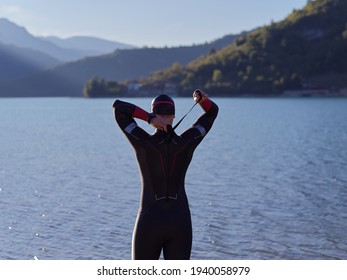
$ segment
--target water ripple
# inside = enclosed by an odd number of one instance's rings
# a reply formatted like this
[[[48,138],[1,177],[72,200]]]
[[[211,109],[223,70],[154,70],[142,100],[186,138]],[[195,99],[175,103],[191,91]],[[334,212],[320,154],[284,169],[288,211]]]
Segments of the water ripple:
[[[192,259],[347,259],[347,177],[346,173],[347,147],[347,100],[292,100],[218,99],[220,114],[211,132],[198,148],[187,174],[186,187],[191,208],[193,227]],[[7,98],[0,105],[3,116],[10,116],[9,120],[0,121],[0,131],[12,131],[1,135],[0,182],[0,205],[2,212],[0,227],[1,259],[122,259],[129,259],[131,254],[131,238],[140,196],[140,178],[134,154],[128,142],[115,125],[109,110],[111,100],[100,100],[90,101],[75,99],[29,99],[19,103]],[[200,112],[194,110],[187,120],[193,122]],[[177,99],[177,108],[185,107],[186,99]],[[141,99],[135,101],[146,106],[148,100]],[[11,107],[23,114],[13,114]],[[11,124],[16,123],[16,130],[11,129]]]

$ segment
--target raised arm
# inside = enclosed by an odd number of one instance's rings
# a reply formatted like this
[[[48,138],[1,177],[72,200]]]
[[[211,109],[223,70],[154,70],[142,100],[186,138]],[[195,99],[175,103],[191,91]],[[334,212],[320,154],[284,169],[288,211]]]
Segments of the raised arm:
[[[211,100],[208,98],[208,94],[207,94],[201,90],[195,90],[193,94],[193,97],[195,102],[199,102],[199,104],[205,112],[194,124],[193,127],[197,128],[201,133],[203,137],[204,136],[205,136],[211,128],[218,114],[218,110],[219,110],[218,106]]]
[[[126,132],[132,131],[137,125],[135,118],[140,119],[147,122],[154,127],[161,129],[166,130],[166,123],[164,119],[159,116],[147,112],[141,108],[133,104],[119,100],[116,100],[113,104],[114,115],[117,122],[121,129]]]
[[[113,109],[115,118],[118,124],[122,130],[124,130],[130,125],[134,123],[136,124],[134,118],[137,118],[146,121],[148,120],[149,115],[146,111],[135,105],[130,103],[119,100],[116,100],[113,104]]]

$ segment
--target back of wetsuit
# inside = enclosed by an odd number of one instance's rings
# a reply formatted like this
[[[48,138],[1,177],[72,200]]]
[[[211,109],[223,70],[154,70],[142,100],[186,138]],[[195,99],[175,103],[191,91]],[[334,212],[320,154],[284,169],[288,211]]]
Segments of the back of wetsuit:
[[[158,259],[162,248],[166,259],[189,259],[190,255],[192,238],[190,214],[189,207],[184,185],[185,175],[192,158],[195,149],[210,129],[218,113],[218,107],[208,99],[201,105],[205,112],[192,127],[179,136],[173,132],[168,142],[168,133],[157,129],[152,136],[138,126],[134,119],[139,116],[139,108],[132,104],[117,100],[114,104],[115,116],[117,122],[135,150],[142,178],[142,187],[140,207],[133,238],[133,259]]]

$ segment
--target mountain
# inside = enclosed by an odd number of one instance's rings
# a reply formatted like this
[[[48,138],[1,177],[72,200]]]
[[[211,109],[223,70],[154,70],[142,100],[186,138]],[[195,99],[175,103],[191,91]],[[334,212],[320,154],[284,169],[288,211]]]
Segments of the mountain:
[[[32,92],[32,95],[36,95],[40,91],[35,84],[32,89],[27,87],[23,84],[31,78],[36,81],[36,75],[40,72],[55,67],[68,61],[74,61],[89,56],[109,53],[118,48],[132,48],[133,46],[92,37],[78,36],[66,39],[60,39],[55,37],[43,38],[36,37],[30,34],[27,30],[4,18],[0,18],[0,96],[20,96],[27,92]],[[68,85],[65,81],[59,81]],[[26,85],[30,85],[29,81]]]
[[[81,55],[79,52],[72,50],[68,50],[61,48],[54,44],[36,37],[30,34],[26,29],[15,24],[6,19],[2,18],[0,21],[0,42],[7,45],[11,45],[23,48],[32,49],[44,53],[53,57],[61,61],[68,61],[75,60],[81,57]]]
[[[84,52],[85,56],[95,56],[110,53],[118,49],[132,49],[137,47],[127,44],[112,41],[98,38],[94,37],[82,36],[76,36],[64,39],[56,37],[51,36],[49,37],[41,37],[42,39],[50,42],[60,47],[65,49],[78,50]]]
[[[347,87],[347,0],[314,0],[309,2],[303,9],[293,11],[288,17],[283,20],[253,31],[238,39],[234,45],[230,45],[218,51],[197,59],[181,69],[171,68],[155,73],[148,78],[141,81],[144,91],[158,89],[159,85],[170,84],[170,92],[174,86],[176,94],[183,95],[190,94],[192,88],[200,87],[220,95],[233,96],[253,95],[260,96],[268,95],[277,96],[286,91],[320,91],[329,96],[330,92],[346,91]]]
[[[61,65],[56,67],[19,80],[12,87],[8,83],[6,86],[6,91],[2,91],[2,96],[41,96],[82,96],[84,86],[87,81],[95,77],[101,77],[105,79],[126,80],[149,76],[153,71],[160,70],[175,64],[185,65],[200,56],[205,55],[233,42],[240,35],[229,35],[212,42],[195,46],[164,48],[145,48],[117,50],[110,54],[94,57],[90,57]]]
[[[0,81],[9,81],[24,77],[36,72],[41,71],[50,67],[61,63],[62,62],[43,53],[33,50],[29,49],[25,49],[13,46],[3,45],[5,44],[0,43]]]
[[[45,38],[33,36],[23,27],[21,27],[10,21],[4,18],[0,18],[0,43],[39,51],[56,59],[64,62],[73,61],[89,56],[109,53],[119,48],[132,48],[133,46],[92,37],[74,37],[66,39],[61,39],[54,37],[49,37]]]

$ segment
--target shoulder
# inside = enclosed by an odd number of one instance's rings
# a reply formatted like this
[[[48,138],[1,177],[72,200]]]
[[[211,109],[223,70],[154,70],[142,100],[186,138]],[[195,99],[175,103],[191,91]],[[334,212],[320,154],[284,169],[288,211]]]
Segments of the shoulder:
[[[198,138],[203,137],[206,135],[206,131],[204,127],[202,125],[198,124],[194,124],[194,125],[182,133],[180,137],[181,137],[182,141],[192,141]]]

